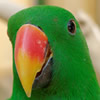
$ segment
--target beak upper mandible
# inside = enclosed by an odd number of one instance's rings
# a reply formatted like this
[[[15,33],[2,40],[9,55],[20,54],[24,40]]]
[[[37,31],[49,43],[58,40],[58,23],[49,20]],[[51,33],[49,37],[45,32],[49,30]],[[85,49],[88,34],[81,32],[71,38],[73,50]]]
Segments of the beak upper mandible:
[[[39,28],[33,25],[29,24],[24,24],[26,25],[21,26],[17,33],[15,44],[15,49],[14,54],[16,67],[19,77],[20,80],[23,88],[27,96],[29,97],[31,96],[32,86],[34,82],[36,76],[38,72],[40,72],[44,63],[45,59],[45,50],[48,43],[48,40],[46,36],[43,31],[39,29]]]

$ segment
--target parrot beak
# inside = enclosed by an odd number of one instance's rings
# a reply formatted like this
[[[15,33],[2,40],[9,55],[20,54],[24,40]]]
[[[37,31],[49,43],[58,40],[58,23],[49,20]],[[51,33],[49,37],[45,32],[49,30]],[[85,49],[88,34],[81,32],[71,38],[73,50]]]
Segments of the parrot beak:
[[[37,27],[33,25],[29,24],[24,24],[26,25],[21,26],[17,33],[15,44],[15,49],[14,53],[15,57],[15,61],[16,67],[19,77],[20,80],[23,88],[25,92],[28,97],[31,97],[32,86],[36,77],[38,72],[40,72],[46,59],[45,55],[47,48],[48,43],[48,39],[42,30],[41,30]]]

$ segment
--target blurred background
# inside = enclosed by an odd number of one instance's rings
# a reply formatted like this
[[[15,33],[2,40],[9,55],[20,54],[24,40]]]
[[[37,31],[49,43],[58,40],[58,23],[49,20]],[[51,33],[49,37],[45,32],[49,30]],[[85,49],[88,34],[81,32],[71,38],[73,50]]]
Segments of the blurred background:
[[[0,100],[4,100],[7,98],[11,96],[12,90],[12,82],[13,78],[12,69],[12,48],[11,44],[7,35],[7,22],[10,16],[17,12],[18,11],[22,9],[36,5],[44,4],[47,5],[54,5],[62,7],[72,12],[76,18],[79,22],[82,30],[87,41],[90,52],[90,53],[94,66],[97,76],[99,82],[100,80],[100,0],[0,0]]]

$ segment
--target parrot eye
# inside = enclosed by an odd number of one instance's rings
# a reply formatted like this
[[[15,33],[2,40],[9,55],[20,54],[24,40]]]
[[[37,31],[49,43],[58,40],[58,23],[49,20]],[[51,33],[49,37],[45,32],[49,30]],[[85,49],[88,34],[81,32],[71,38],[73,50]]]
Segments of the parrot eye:
[[[74,20],[70,20],[68,23],[67,27],[69,32],[70,32],[71,35],[75,35],[76,31],[76,25]]]

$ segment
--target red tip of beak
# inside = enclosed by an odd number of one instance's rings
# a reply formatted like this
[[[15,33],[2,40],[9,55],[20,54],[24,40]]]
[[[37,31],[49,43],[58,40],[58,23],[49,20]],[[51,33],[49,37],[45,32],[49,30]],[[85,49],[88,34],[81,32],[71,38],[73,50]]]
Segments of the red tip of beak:
[[[47,43],[48,43],[48,40],[46,36],[38,27],[28,24],[25,25],[23,25],[19,30],[18,29],[16,42],[15,51],[16,52],[15,55],[16,53],[15,57],[17,55],[19,47],[20,48],[24,51],[22,52],[27,52],[27,53],[32,59],[34,56],[39,57],[39,58],[42,62],[44,58],[44,55]]]

